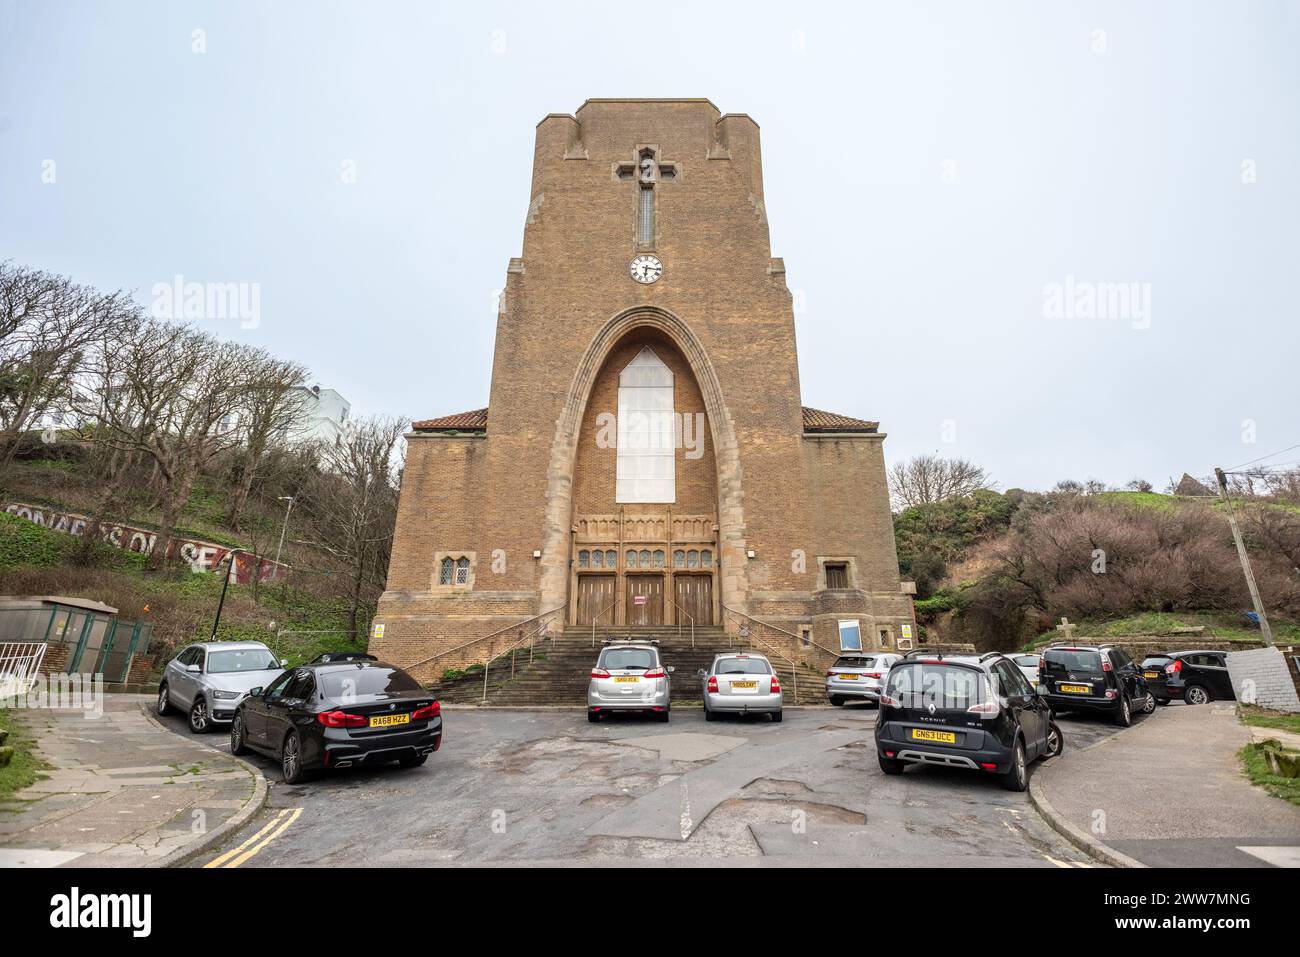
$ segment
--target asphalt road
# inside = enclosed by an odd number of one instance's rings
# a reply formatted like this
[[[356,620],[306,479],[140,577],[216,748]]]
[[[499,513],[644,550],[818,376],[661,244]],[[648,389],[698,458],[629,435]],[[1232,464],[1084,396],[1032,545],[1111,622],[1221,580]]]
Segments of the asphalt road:
[[[706,724],[700,711],[676,709],[669,725],[629,716],[592,725],[583,713],[446,709],[444,747],[419,769],[384,766],[330,772],[296,787],[283,784],[277,762],[253,756],[272,786],[266,808],[226,842],[193,861],[194,866],[331,866],[595,864],[807,865],[1096,866],[1041,821],[1025,795],[1004,791],[997,782],[968,771],[924,767],[890,779],[880,772],[873,749],[874,709],[852,707],[787,710],[782,725],[763,718],[733,718]],[[1088,747],[1116,730],[1100,719],[1070,717],[1061,720],[1067,748]],[[177,734],[189,734],[181,718],[170,719]],[[220,731],[206,743],[229,748]]]

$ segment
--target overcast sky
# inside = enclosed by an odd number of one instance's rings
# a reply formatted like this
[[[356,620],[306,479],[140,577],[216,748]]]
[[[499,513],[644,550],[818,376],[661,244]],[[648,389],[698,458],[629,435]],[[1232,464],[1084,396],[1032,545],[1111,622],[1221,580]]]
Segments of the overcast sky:
[[[1003,487],[1045,488],[1063,477],[1153,481],[1230,466],[1300,442],[1297,378],[1300,248],[1300,2],[1005,3],[614,3],[0,2],[0,255],[105,288],[133,288],[145,303],[159,281],[258,283],[261,322],[206,321],[204,327],[299,360],[361,412],[433,416],[487,404],[495,320],[493,294],[521,246],[536,122],[548,112],[573,113],[587,97],[708,97],[724,112],[748,112],[761,126],[773,254],[784,257],[795,300],[804,404],[881,421],[890,460],[932,450],[982,463]],[[1088,318],[1088,297],[1124,282],[1135,293],[1114,318]]]

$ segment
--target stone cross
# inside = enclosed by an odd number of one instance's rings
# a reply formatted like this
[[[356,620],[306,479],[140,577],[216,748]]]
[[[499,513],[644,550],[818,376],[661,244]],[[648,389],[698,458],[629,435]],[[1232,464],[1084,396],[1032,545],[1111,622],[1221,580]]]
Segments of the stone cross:
[[[1071,641],[1075,630],[1078,626],[1074,623],[1070,623],[1067,618],[1063,617],[1058,625],[1055,626],[1057,631],[1061,632],[1066,641]]]

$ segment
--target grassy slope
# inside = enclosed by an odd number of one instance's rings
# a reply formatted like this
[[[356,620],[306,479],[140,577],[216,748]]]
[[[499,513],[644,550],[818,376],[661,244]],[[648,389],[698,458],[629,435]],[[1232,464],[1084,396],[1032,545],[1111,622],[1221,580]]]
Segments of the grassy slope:
[[[1238,612],[1182,612],[1174,614],[1151,612],[1103,621],[1093,620],[1080,621],[1075,635],[1081,637],[1111,637],[1142,634],[1164,634],[1176,628],[1204,626],[1206,638],[1234,641],[1260,641],[1260,630],[1251,627]],[[1300,643],[1300,624],[1280,619],[1270,619],[1275,641]],[[1061,636],[1059,632],[1052,630],[1040,635],[1026,646],[1028,648],[1043,641],[1057,641]],[[1190,648],[1197,639],[1190,635],[1187,639]]]
[[[14,793],[28,786],[40,777],[40,772],[45,766],[33,752],[34,742],[25,725],[25,718],[19,711],[12,709],[0,709],[0,728],[10,731],[5,745],[14,747],[14,753],[9,764],[0,768],[0,811],[5,810]]]
[[[1300,734],[1300,714],[1287,714],[1270,711],[1250,705],[1239,705],[1239,713],[1242,720],[1246,725],[1287,731]]]
[[[1267,759],[1259,745],[1252,744],[1244,747],[1239,753],[1246,776],[1252,784],[1262,787],[1270,794],[1300,807],[1300,778],[1287,778],[1272,774]]]
[[[143,556],[102,546],[93,567],[83,568],[64,563],[78,540],[0,512],[0,592],[12,594],[57,594],[94,599],[118,608],[122,619],[153,621],[155,629],[151,650],[158,655],[194,640],[208,640],[220,596],[221,580],[211,573],[195,574],[183,565],[170,564],[162,573],[148,573]],[[367,642],[364,637],[354,645],[347,641],[347,605],[345,599],[322,597],[282,585],[262,586],[255,602],[252,587],[230,584],[218,633],[219,640],[262,640],[294,665],[325,650],[349,649],[363,650]]]

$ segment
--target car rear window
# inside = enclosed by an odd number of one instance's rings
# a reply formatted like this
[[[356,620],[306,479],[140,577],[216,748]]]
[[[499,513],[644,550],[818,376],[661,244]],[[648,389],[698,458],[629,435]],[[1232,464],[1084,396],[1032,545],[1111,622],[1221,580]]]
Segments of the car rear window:
[[[1038,656],[1034,655],[1023,655],[1017,656],[1012,659],[1017,666],[1028,667],[1036,667],[1040,660]]]
[[[1167,656],[1152,656],[1144,659],[1142,663],[1142,668],[1152,668],[1163,667],[1173,660]]]
[[[346,698],[354,702],[393,693],[419,693],[424,689],[409,675],[400,669],[389,667],[355,667],[328,671],[319,675],[323,695],[331,699]]]
[[[714,673],[719,675],[732,674],[752,674],[765,675],[772,674],[768,662],[761,658],[747,657],[729,657],[719,659],[716,665]]]
[[[1101,654],[1096,651],[1058,649],[1050,649],[1044,653],[1045,670],[1049,673],[1078,673],[1101,674],[1103,670]]]
[[[267,670],[280,670],[279,662],[267,648],[243,649],[210,652],[208,659],[208,674],[220,674]]]
[[[853,656],[844,656],[837,659],[833,667],[842,668],[866,668],[873,667],[876,661],[875,657]]]
[[[655,651],[649,649],[631,648],[610,648],[603,651],[600,660],[600,666],[608,670],[649,670],[657,665],[657,655]]]
[[[964,709],[985,700],[983,674],[973,669],[953,665],[911,662],[900,662],[890,670],[885,694],[900,701],[904,708],[919,708],[933,702],[938,708],[953,709]]]

